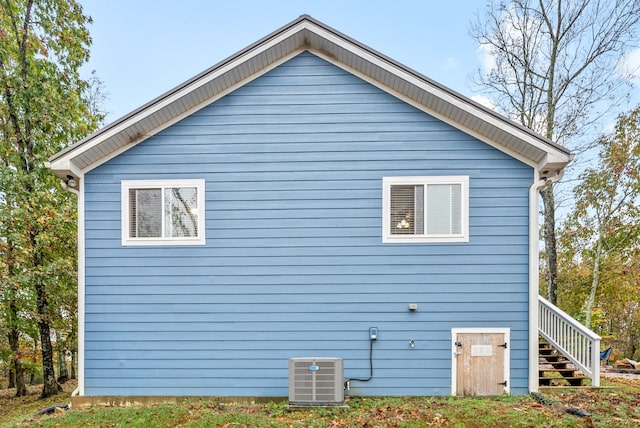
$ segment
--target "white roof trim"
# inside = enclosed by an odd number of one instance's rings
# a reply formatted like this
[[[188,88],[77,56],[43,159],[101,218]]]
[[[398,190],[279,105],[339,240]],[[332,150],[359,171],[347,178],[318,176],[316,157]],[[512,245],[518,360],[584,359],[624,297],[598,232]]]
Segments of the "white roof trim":
[[[394,96],[418,109],[423,111],[437,118],[490,145],[500,150],[522,162],[533,167],[537,167],[538,165],[519,153],[518,153],[498,144],[489,138],[464,125],[455,122],[446,116],[433,109],[430,109],[410,98],[396,91],[385,86],[356,70],[339,63],[335,63],[333,59],[312,49],[311,52],[318,56],[335,65],[340,67],[373,85],[390,93]]]
[[[71,175],[79,178],[85,173],[194,112],[263,74],[301,52],[307,50],[348,71],[420,109],[468,133],[541,171],[541,175],[561,175],[563,169],[572,157],[568,150],[515,123],[338,32],[308,16],[303,16],[230,57],[73,145],[51,157],[49,164],[54,173],[63,178]]]

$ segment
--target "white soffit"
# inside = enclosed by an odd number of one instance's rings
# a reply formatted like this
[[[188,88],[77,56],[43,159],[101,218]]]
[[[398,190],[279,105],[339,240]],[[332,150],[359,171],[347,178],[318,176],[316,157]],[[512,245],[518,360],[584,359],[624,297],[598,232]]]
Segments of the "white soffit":
[[[300,18],[141,107],[50,158],[50,168],[60,177],[75,176],[88,171],[237,88],[256,78],[302,51],[307,50],[353,73],[384,90],[534,167],[553,175],[560,172],[572,157],[568,150],[541,137],[530,130],[508,120],[494,112],[402,65],[307,16]]]

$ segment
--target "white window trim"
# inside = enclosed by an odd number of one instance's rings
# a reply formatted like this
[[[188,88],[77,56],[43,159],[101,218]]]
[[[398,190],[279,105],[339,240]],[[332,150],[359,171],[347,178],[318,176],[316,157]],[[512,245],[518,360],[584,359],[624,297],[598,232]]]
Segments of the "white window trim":
[[[205,216],[205,180],[201,179],[192,179],[170,180],[123,180],[121,183],[121,202],[122,246],[158,246],[162,245],[175,246],[202,245],[206,245]],[[171,238],[161,237],[155,238],[151,237],[137,238],[129,236],[130,232],[129,213],[129,190],[132,189],[157,188],[197,187],[198,219],[198,237],[181,237]]]
[[[469,242],[469,176],[407,176],[405,177],[383,177],[382,214],[382,243],[436,243]],[[461,184],[461,234],[433,235],[427,235],[426,232],[422,235],[395,235],[391,234],[389,218],[390,218],[391,185],[424,185],[425,187],[430,184]],[[427,198],[425,195],[425,202]]]

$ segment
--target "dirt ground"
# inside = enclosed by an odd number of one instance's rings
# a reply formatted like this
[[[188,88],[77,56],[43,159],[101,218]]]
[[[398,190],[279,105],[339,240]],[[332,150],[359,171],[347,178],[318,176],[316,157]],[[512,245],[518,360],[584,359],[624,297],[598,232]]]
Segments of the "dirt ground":
[[[601,374],[601,376],[605,378],[606,379],[621,379],[634,380],[640,383],[640,374],[624,373],[619,373],[610,371],[610,369],[602,369]]]

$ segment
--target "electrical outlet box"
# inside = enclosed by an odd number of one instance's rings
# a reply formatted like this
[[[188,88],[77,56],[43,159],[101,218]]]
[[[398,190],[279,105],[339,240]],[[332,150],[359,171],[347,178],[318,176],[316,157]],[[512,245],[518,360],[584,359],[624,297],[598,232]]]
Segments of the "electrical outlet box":
[[[378,328],[376,327],[370,327],[369,332],[370,336],[370,340],[377,340],[378,332]]]

